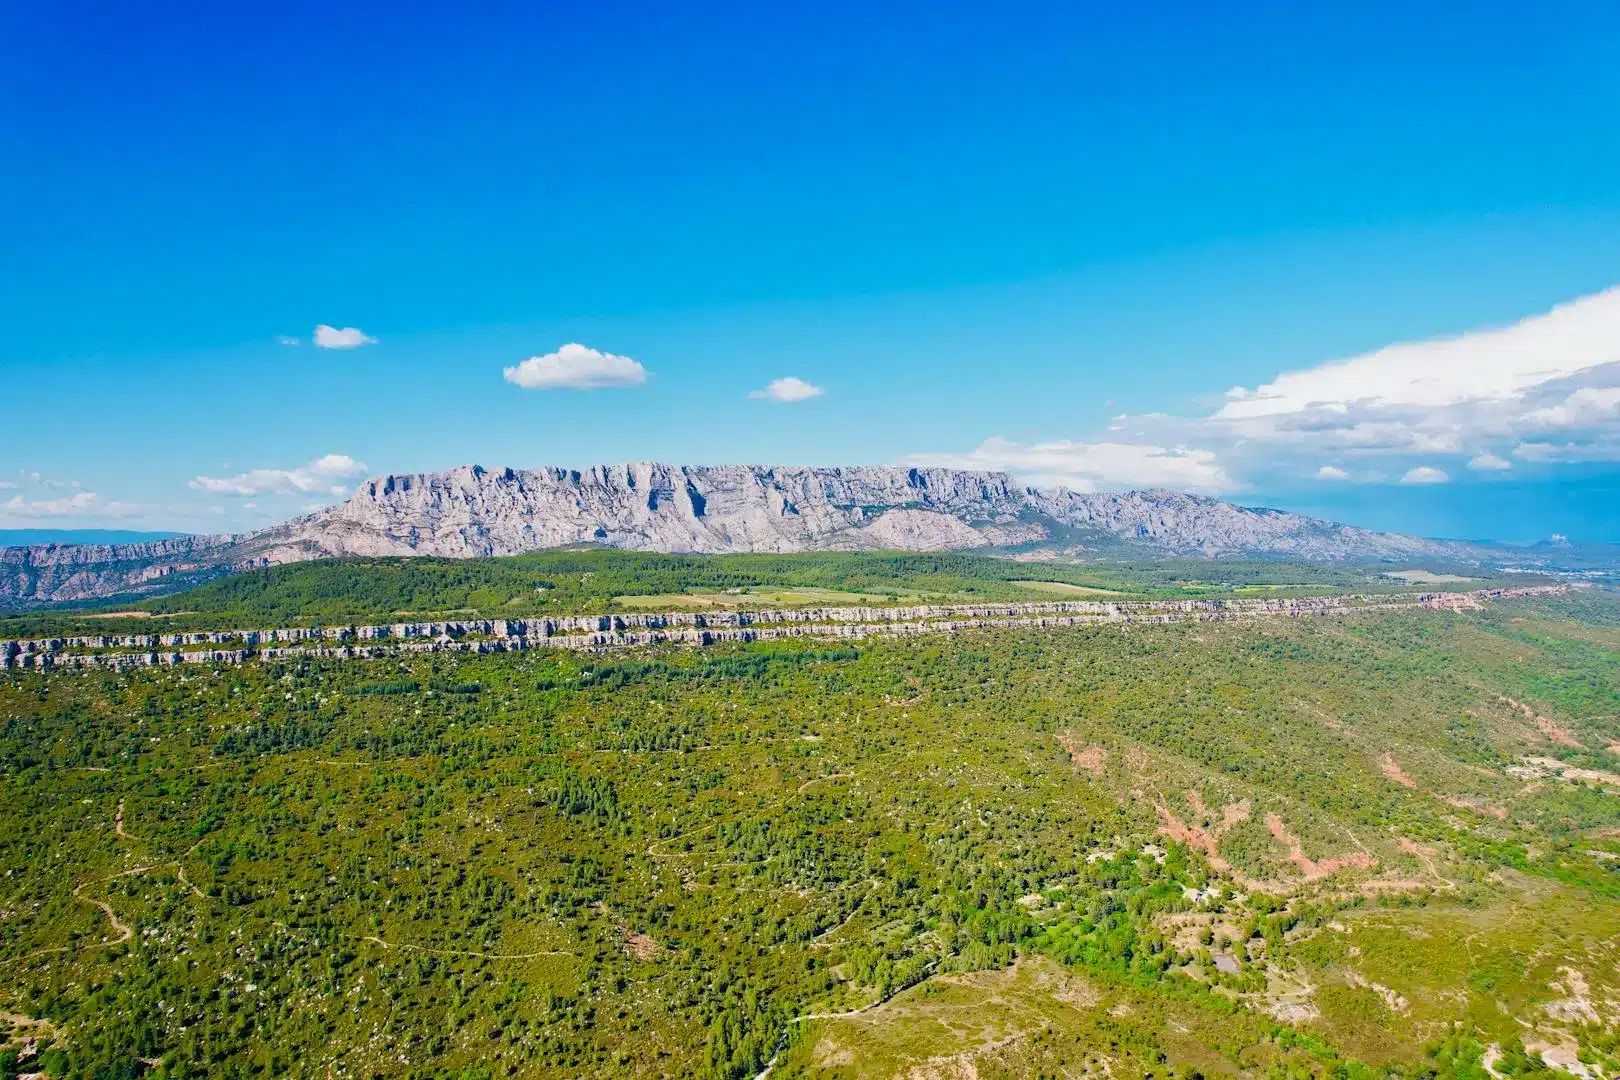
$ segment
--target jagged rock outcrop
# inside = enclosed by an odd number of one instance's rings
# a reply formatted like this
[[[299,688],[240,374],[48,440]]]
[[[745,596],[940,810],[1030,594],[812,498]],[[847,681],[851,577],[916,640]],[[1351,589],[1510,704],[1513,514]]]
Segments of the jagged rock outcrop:
[[[1005,474],[913,467],[684,466],[635,463],[584,469],[493,470],[471,465],[439,473],[386,476],[368,480],[347,502],[265,530],[240,536],[186,537],[133,545],[48,545],[0,550],[0,605],[11,607],[170,591],[233,570],[326,557],[429,555],[456,558],[505,555],[587,544],[664,552],[795,552],[825,550],[1038,550],[1059,554],[1113,547],[1134,555],[1273,555],[1314,560],[1481,559],[1492,552],[1474,545],[1374,532],[1275,510],[1243,508],[1214,499],[1162,490],[1093,494],[1023,488]]]

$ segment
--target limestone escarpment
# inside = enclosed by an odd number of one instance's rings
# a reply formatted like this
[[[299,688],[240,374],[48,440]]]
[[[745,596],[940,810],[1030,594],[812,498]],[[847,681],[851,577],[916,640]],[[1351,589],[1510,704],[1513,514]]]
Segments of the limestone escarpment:
[[[1375,532],[1274,510],[1250,508],[1164,489],[1100,494],[1020,487],[1007,474],[918,467],[683,466],[634,462],[584,469],[486,469],[472,464],[444,472],[385,476],[368,480],[342,504],[245,536],[184,537],[133,545],[48,545],[0,550],[0,605],[13,607],[170,591],[233,570],[327,557],[424,555],[457,558],[511,555],[550,548],[597,545],[670,553],[1037,549],[1056,555],[1110,548],[1136,557],[1262,555],[1317,560],[1377,560],[1425,557],[1480,560],[1491,552],[1479,546]]]
[[[455,558],[509,554],[590,543],[666,553],[789,552],[816,550],[940,550],[989,546],[983,527],[1012,528],[1024,506],[1023,494],[1005,475],[891,467],[787,468],[752,466],[697,467],[636,463],[587,469],[489,470],[471,465],[441,473],[384,477],[366,482],[349,502],[265,533],[255,541],[274,562],[276,549],[314,547],[329,555],[436,555]]]
[[[234,536],[182,536],[133,544],[53,544],[0,548],[0,605],[85,601],[120,596],[140,597],[187,587],[229,570],[231,564],[220,557],[232,547]]]

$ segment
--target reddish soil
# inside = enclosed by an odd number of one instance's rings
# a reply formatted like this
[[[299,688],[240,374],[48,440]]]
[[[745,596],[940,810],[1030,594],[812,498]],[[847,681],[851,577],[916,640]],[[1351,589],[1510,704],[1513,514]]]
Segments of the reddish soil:
[[[1069,755],[1071,763],[1092,773],[1099,774],[1104,770],[1108,756],[1106,749],[1100,746],[1088,746],[1074,731],[1065,731],[1053,736],[1062,745]]]
[[[1531,720],[1539,733],[1554,743],[1570,747],[1579,747],[1583,745],[1577,741],[1569,730],[1550,718],[1540,715],[1530,706],[1509,698],[1504,697],[1499,700],[1522,713],[1527,719]]]
[[[1315,861],[1304,854],[1300,840],[1289,831],[1280,817],[1273,813],[1266,815],[1265,822],[1274,839],[1288,847],[1290,860],[1307,881],[1319,880],[1346,868],[1370,869],[1376,865],[1376,861],[1370,854],[1359,852],[1341,857]]]
[[[1155,805],[1161,820],[1160,833],[1203,853],[1212,868],[1221,872],[1231,871],[1230,863],[1219,855],[1219,841],[1232,827],[1248,818],[1252,804],[1247,800],[1223,806],[1221,821],[1206,828],[1202,823],[1189,825],[1180,820],[1162,802]],[[1192,791],[1187,794],[1188,803],[1201,818],[1208,821],[1212,816],[1202,801],[1200,792]]]
[[[1387,779],[1409,789],[1414,789],[1418,787],[1417,782],[1405,774],[1398,763],[1390,752],[1384,752],[1380,762],[1380,766],[1383,776]]]
[[[1482,801],[1459,796],[1437,795],[1435,797],[1451,806],[1493,816],[1500,820],[1506,821],[1509,813],[1505,808],[1487,804]]]

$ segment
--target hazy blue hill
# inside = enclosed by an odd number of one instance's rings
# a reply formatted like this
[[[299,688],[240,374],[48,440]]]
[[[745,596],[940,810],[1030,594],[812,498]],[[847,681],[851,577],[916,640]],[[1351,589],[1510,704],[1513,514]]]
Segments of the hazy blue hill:
[[[148,531],[93,529],[0,529],[0,547],[27,546],[56,543],[63,544],[117,544],[138,543],[168,538],[184,534],[173,531]]]

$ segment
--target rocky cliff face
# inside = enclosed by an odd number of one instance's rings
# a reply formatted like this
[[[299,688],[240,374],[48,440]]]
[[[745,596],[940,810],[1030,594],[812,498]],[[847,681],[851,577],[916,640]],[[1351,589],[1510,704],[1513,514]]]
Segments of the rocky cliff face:
[[[636,463],[588,469],[490,470],[468,465],[445,473],[385,477],[366,482],[349,502],[260,535],[253,544],[274,562],[288,549],[334,555],[434,555],[450,557],[509,555],[546,548],[592,544],[665,552],[779,552],[880,549],[927,550],[971,548],[1040,538],[1045,533],[1020,525],[1026,495],[1004,475],[929,469],[874,467],[845,468],[697,467]]]
[[[0,548],[0,607],[94,600],[126,595],[135,597],[177,590],[229,571],[231,564],[228,555],[235,538],[227,536],[185,536],[134,544],[90,545],[56,544]]]
[[[1478,558],[1490,553],[1474,546],[1369,531],[1273,510],[1256,510],[1168,490],[1092,494],[1020,488],[1006,474],[882,466],[841,468],[742,466],[699,467],[635,463],[578,470],[463,467],[440,473],[389,476],[370,480],[341,505],[242,537],[186,537],[135,545],[51,545],[0,550],[0,605],[16,606],[165,591],[232,570],[326,557],[427,555],[456,558],[505,555],[586,544],[665,552],[795,552],[825,550],[888,550],[1039,549],[1056,554],[1115,546],[1135,555],[1276,555],[1315,560],[1374,560],[1417,557]]]

